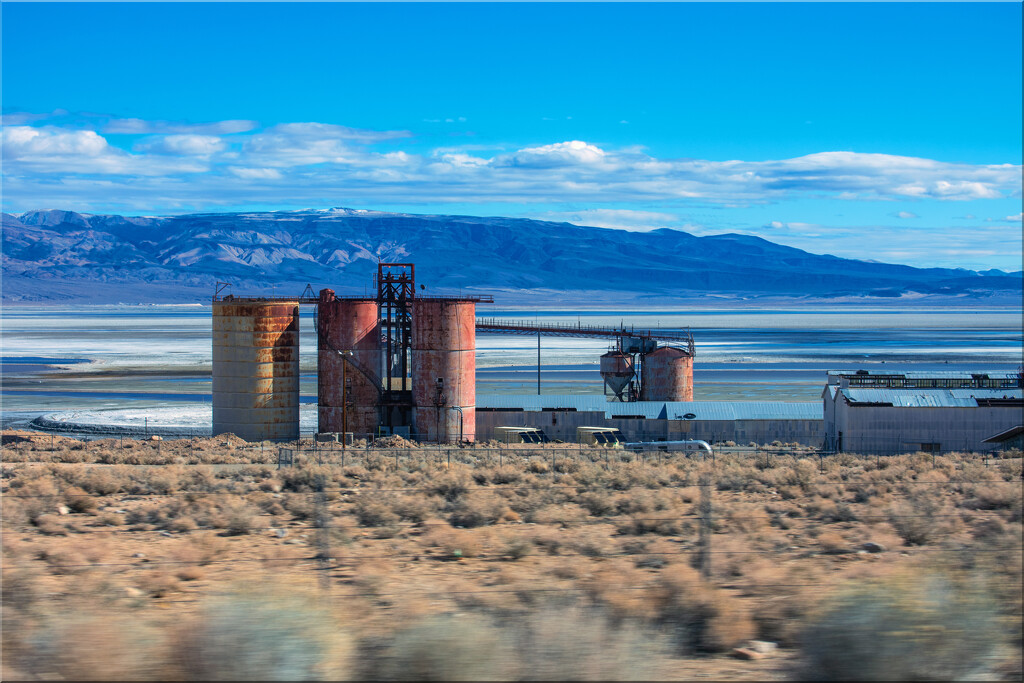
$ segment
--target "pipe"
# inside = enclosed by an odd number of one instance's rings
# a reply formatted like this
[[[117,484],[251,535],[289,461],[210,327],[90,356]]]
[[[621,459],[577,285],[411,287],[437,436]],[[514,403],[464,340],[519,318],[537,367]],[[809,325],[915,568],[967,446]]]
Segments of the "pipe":
[[[460,418],[459,443],[461,444],[463,441],[463,426],[464,414],[462,408],[459,406],[450,406],[450,408],[459,412]]]
[[[537,394],[540,395],[541,393],[541,338],[540,331],[538,328],[537,341]]]
[[[347,409],[349,401],[347,379],[347,369],[349,357],[353,355],[351,351],[337,351],[342,358],[342,401],[343,407],[342,444],[343,458],[346,447],[347,435]]]

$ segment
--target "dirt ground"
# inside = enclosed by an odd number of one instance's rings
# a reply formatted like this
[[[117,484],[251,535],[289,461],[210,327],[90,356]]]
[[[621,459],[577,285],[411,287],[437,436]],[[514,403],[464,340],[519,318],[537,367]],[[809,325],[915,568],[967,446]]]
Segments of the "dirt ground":
[[[908,649],[891,655],[895,663],[920,658],[921,643],[973,665],[962,676],[1004,681],[1021,678],[1021,454],[985,459],[971,453],[868,458],[844,454],[822,460],[801,454],[722,456],[711,462],[677,456],[637,461],[630,453],[526,446],[461,449],[451,454],[406,443],[339,453],[299,453],[293,466],[278,469],[275,449],[227,437],[174,441],[89,441],[5,430],[2,437],[4,679],[31,679],[306,678],[336,679],[379,678],[513,679],[780,680],[811,676],[833,647],[888,656],[880,626],[853,633],[843,623],[850,609],[870,622],[873,599],[905,618]],[[954,645],[937,637],[968,625],[985,641],[963,637]],[[259,651],[278,653],[256,670],[247,649],[264,641]],[[810,637],[817,633],[840,634],[824,644]]]

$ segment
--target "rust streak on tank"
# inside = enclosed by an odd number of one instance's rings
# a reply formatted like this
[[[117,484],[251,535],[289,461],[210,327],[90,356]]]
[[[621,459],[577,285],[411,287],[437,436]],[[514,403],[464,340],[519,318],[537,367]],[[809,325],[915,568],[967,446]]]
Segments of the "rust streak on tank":
[[[653,352],[645,355],[641,369],[642,383],[640,399],[646,401],[693,401],[693,356],[681,349],[674,347],[661,347]]]
[[[337,299],[332,289],[321,290],[318,304],[318,428],[320,432],[349,432],[362,435],[375,433],[379,419],[378,407],[381,385],[379,378],[382,359],[377,302],[373,299]],[[346,411],[345,405],[346,383],[349,404]],[[341,353],[351,353],[350,360],[345,360]]]
[[[472,441],[475,437],[475,302],[470,300],[442,299],[418,299],[414,305],[412,333],[412,378],[415,428],[420,440],[450,443],[460,439]]]

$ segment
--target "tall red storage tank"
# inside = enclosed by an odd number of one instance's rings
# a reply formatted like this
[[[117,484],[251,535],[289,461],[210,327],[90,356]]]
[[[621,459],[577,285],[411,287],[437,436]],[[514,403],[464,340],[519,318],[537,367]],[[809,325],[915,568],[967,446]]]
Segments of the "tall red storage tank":
[[[381,349],[377,301],[370,298],[337,298],[331,289],[320,291],[317,313],[318,343],[318,432],[351,432],[358,437],[376,433],[379,417]],[[344,387],[347,382],[348,387],[349,405],[346,412],[344,405]],[[352,352],[347,362],[339,352]]]
[[[675,347],[662,347],[644,356],[641,371],[641,384],[640,401],[693,401],[693,356],[686,351]]]
[[[475,302],[456,299],[437,299],[417,298],[413,306],[411,344],[411,368],[414,411],[414,428],[419,441],[450,443],[462,440],[472,441],[475,437]]]

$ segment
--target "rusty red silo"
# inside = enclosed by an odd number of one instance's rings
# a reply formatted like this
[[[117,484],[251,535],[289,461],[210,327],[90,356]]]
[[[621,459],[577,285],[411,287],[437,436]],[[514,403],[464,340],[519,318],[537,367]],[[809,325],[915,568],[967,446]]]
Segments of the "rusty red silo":
[[[325,289],[320,292],[317,311],[318,347],[318,432],[352,432],[357,438],[376,432],[379,419],[381,349],[377,301],[370,298],[336,298],[333,290]],[[346,384],[348,388],[348,408],[344,404]]]
[[[643,357],[641,372],[641,385],[640,400],[649,401],[693,401],[693,356],[683,349],[672,347],[661,347]]]
[[[420,441],[448,443],[475,439],[475,302],[456,299],[435,299],[417,298],[413,307],[411,345],[411,368],[414,409],[414,428]]]
[[[248,441],[291,441],[299,438],[299,301],[227,297],[222,300],[214,300],[212,308],[212,435],[232,433]]]

